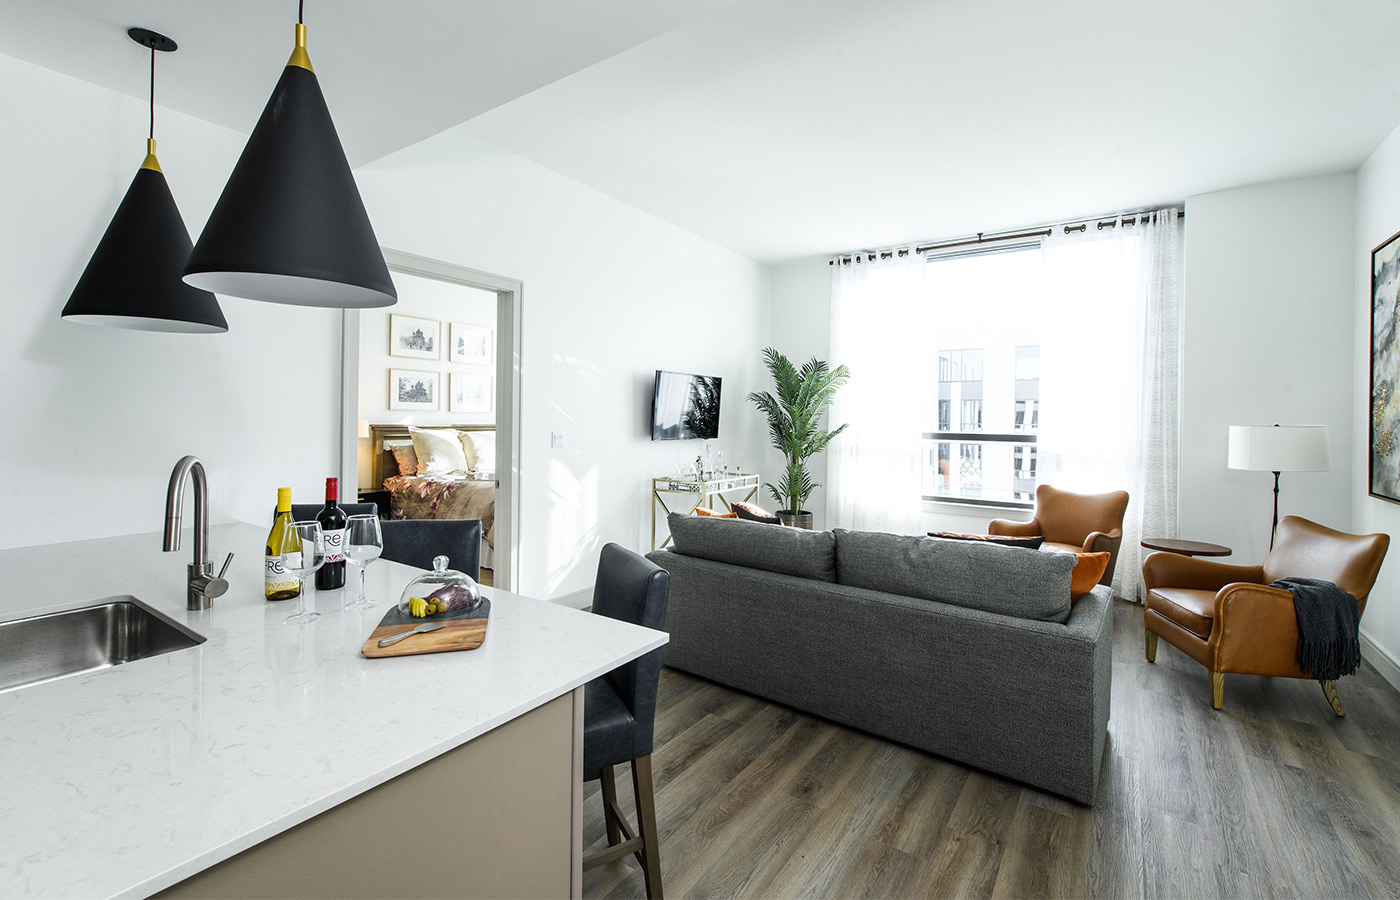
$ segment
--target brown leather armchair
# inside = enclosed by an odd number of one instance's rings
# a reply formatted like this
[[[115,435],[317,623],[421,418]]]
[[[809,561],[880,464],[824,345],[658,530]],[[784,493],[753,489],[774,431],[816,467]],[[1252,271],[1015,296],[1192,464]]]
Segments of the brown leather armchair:
[[[1128,493],[1123,491],[1092,495],[1072,493],[1045,484],[1037,487],[1035,518],[1025,523],[1000,519],[991,520],[988,527],[988,534],[1006,536],[1045,536],[1044,549],[1084,552],[1110,552],[1110,561],[1099,583],[1111,584],[1122,539],[1122,525],[1129,499]]]
[[[1362,613],[1389,546],[1387,534],[1353,535],[1327,528],[1302,518],[1290,516],[1279,522],[1274,548],[1260,566],[1233,565],[1162,552],[1149,554],[1142,567],[1147,592],[1144,613],[1146,659],[1154,663],[1159,636],[1205,666],[1211,673],[1212,706],[1222,709],[1224,673],[1233,673],[1310,679],[1312,675],[1297,666],[1301,641],[1291,592],[1268,586],[1282,577],[1305,577],[1331,581],[1357,598]],[[1323,691],[1338,716],[1346,715],[1331,681],[1323,681]]]

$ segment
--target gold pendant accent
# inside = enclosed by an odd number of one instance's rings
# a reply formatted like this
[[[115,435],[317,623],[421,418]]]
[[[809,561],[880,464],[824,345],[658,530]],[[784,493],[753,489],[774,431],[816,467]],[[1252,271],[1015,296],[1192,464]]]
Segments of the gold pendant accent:
[[[156,143],[154,139],[148,139],[148,151],[146,156],[140,167],[142,169],[148,169],[161,174],[162,171],[155,154]]]
[[[306,48],[306,26],[299,22],[296,26],[296,45],[286,65],[300,67],[314,73],[314,69],[309,58]]]

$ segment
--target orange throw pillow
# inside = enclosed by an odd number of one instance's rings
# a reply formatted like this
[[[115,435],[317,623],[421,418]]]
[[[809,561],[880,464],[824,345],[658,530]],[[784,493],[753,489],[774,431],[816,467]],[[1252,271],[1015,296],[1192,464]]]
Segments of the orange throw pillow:
[[[1094,588],[1102,577],[1112,556],[1109,552],[1096,552],[1094,553],[1076,553],[1077,561],[1071,573],[1071,606]]]
[[[737,513],[731,512],[725,513],[721,513],[709,508],[701,506],[696,506],[693,511],[695,515],[703,517],[734,518],[738,517]]]

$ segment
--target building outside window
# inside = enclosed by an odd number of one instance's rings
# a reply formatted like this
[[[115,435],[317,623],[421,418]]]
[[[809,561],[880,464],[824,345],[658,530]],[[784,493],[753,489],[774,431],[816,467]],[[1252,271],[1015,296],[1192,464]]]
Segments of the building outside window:
[[[931,257],[925,282],[939,328],[937,406],[925,428],[924,499],[988,505],[1029,506],[1033,503],[1037,472],[1036,445],[1039,422],[1040,348],[1038,330],[1042,256],[1035,244],[994,252]]]

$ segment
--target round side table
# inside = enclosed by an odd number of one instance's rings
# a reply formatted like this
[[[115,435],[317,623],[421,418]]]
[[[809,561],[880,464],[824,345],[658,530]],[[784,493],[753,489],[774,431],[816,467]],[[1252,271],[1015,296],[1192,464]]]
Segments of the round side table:
[[[1173,553],[1190,557],[1202,556],[1209,557],[1218,557],[1229,556],[1232,552],[1231,548],[1221,545],[1211,543],[1167,538],[1144,538],[1139,541],[1141,546],[1148,549]]]

